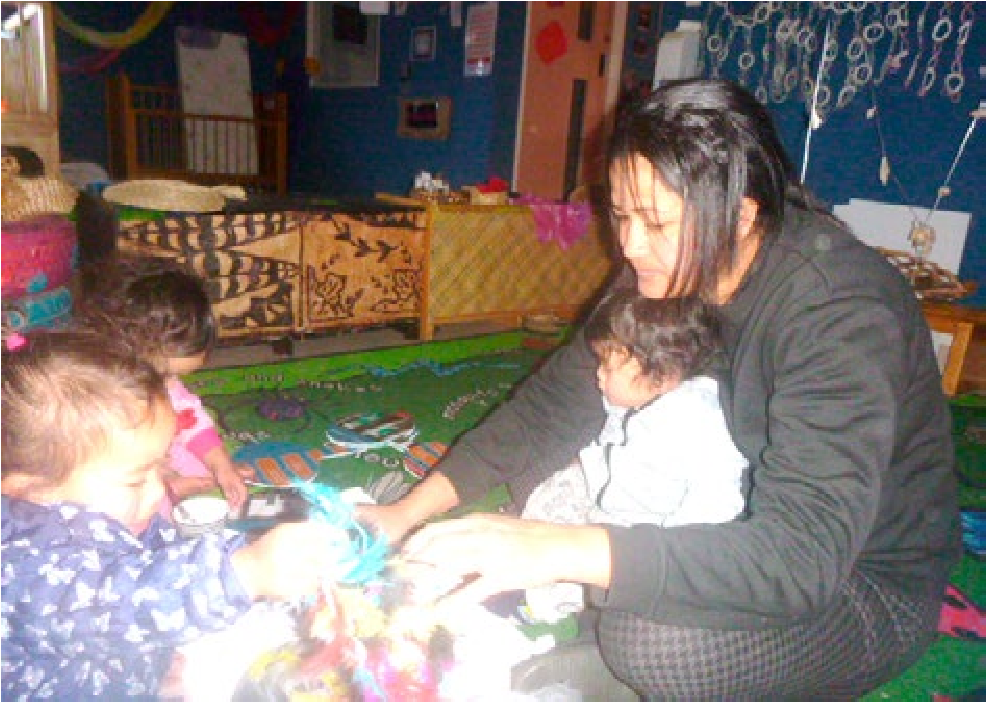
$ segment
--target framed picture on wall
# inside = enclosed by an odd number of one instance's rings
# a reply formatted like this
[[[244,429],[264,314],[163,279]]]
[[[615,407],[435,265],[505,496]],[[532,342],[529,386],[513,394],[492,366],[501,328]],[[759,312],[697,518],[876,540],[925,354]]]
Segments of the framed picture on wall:
[[[312,87],[331,88],[375,87],[379,84],[380,16],[362,14],[358,3],[328,2],[308,2],[307,47],[307,64]]]
[[[412,31],[411,42],[411,60],[418,61],[432,61],[435,59],[436,47],[436,27],[417,27]]]

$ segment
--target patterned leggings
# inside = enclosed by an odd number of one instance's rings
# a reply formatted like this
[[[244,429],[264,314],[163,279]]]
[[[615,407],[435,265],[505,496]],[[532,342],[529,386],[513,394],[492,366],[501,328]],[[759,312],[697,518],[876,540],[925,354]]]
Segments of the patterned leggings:
[[[662,625],[627,612],[604,611],[599,619],[598,636],[601,654],[616,676],[649,700],[765,700],[854,699],[896,676],[916,661],[934,638],[942,602],[915,598],[855,572],[843,588],[840,600],[825,616],[792,627],[750,631],[727,631]]]

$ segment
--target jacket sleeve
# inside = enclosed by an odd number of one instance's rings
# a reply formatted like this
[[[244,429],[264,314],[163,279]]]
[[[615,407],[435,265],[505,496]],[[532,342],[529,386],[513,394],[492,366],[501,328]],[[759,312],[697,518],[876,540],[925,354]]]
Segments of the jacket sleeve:
[[[33,557],[36,562],[22,562],[17,566],[16,592],[18,617],[41,624],[38,631],[47,631],[45,645],[71,658],[80,646],[90,655],[113,655],[123,641],[141,650],[175,647],[208,632],[225,628],[250,607],[252,602],[235,574],[229,555],[243,540],[211,534],[197,539],[181,540],[151,548],[134,539],[107,541],[97,529],[94,538],[85,544],[76,538],[50,543],[48,550]]]
[[[570,463],[580,448],[597,435],[605,418],[602,404],[595,380],[595,360],[581,333],[577,331],[571,342],[554,353],[542,367],[519,386],[511,397],[475,428],[463,435],[437,467],[452,483],[461,502],[466,503],[478,499],[496,486],[506,483],[517,506],[522,507],[531,491],[545,478]]]

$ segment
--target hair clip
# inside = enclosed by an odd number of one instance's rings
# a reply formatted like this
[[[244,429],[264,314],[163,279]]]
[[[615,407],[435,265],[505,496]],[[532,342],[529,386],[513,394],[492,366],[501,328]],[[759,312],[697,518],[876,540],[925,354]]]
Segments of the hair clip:
[[[14,332],[7,336],[4,342],[7,351],[11,352],[15,352],[27,346],[28,342],[27,338],[21,334],[16,332]]]

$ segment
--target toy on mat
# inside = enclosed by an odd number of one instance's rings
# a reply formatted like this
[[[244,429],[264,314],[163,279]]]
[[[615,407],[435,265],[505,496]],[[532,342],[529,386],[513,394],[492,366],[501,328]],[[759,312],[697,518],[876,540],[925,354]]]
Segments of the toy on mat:
[[[405,469],[416,478],[423,478],[438,462],[447,451],[449,446],[441,442],[435,441],[415,444],[407,448],[404,463]]]
[[[259,485],[285,487],[292,485],[296,481],[309,482],[315,478],[325,454],[321,449],[287,442],[262,442],[244,446],[234,453],[233,461],[250,467],[254,470],[255,480],[249,481]]]
[[[403,607],[404,588],[392,578],[383,577],[387,554],[386,540],[369,532],[355,518],[353,508],[334,489],[314,483],[298,484],[295,489],[311,503],[311,517],[338,529],[342,538],[331,546],[337,549],[334,572],[327,577],[318,600],[303,616],[301,639],[266,653],[253,663],[234,698],[238,700],[306,699],[435,700],[441,668],[438,662],[451,658],[451,646],[436,646],[436,626],[426,609]]]
[[[440,676],[450,665],[452,649],[450,637],[442,630],[418,617],[411,625],[406,618],[411,611],[406,608],[394,608],[383,593],[387,586],[386,581],[361,588],[344,587],[328,590],[304,619],[302,640],[281,647],[258,658],[250,668],[234,700],[354,700],[375,701],[392,700],[429,701],[437,699]]]
[[[251,667],[235,699],[349,699],[372,700],[435,700],[443,662],[451,660],[451,645],[436,645],[441,636],[428,610],[403,606],[405,588],[393,578],[382,577],[388,552],[385,539],[371,533],[355,519],[353,508],[334,489],[314,483],[298,484],[295,489],[310,502],[312,518],[323,520],[347,536],[336,544],[336,568],[323,585],[319,599],[305,614],[302,639],[263,655]]]
[[[404,452],[411,445],[418,433],[412,417],[409,413],[402,411],[390,414],[378,412],[358,413],[345,416],[330,425],[326,432],[328,442],[325,447],[337,455],[359,455],[371,449],[392,448]]]
[[[408,473],[420,479],[438,462],[448,449],[447,445],[439,441],[413,443],[419,434],[410,413],[402,411],[390,414],[376,412],[351,414],[341,418],[329,426],[326,432],[327,440],[325,447],[331,457],[354,455],[358,457],[369,450],[390,448],[404,454],[403,464]]]
[[[938,628],[938,632],[951,636],[971,641],[986,642],[986,611],[971,600],[963,592],[950,583],[946,590]]]
[[[387,540],[381,535],[373,534],[356,519],[353,505],[343,499],[340,493],[332,487],[315,483],[298,483],[293,487],[311,504],[310,518],[323,522],[338,529],[348,537],[348,544],[340,544],[336,559],[336,572],[331,575],[331,583],[359,584],[364,583],[379,575],[383,571],[388,550]]]

